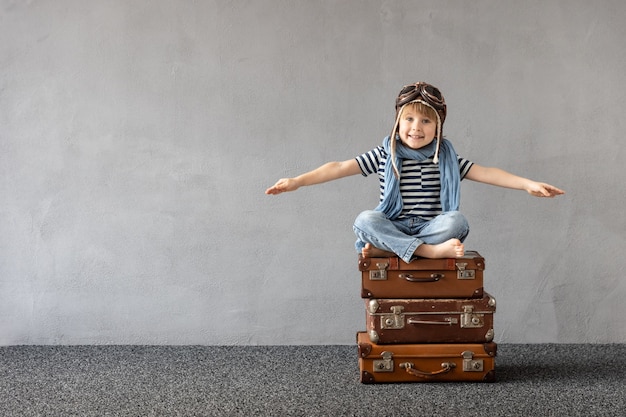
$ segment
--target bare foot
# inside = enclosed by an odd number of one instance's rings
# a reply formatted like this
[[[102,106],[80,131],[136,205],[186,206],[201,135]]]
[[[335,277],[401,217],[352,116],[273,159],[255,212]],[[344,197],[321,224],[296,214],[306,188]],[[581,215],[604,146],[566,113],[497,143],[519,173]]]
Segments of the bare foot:
[[[416,250],[414,255],[427,258],[455,258],[464,256],[464,245],[457,239],[451,239],[447,241],[437,245],[421,244]]]
[[[365,258],[381,257],[385,257],[398,256],[392,252],[386,251],[373,246],[369,243],[366,243],[365,247],[362,250],[362,256]]]

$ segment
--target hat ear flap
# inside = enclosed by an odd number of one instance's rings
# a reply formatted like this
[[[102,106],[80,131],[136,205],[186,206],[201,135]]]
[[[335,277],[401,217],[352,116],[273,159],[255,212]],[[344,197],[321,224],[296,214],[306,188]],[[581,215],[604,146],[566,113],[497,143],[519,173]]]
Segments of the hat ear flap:
[[[442,131],[442,123],[441,118],[438,112],[434,112],[437,114],[437,144],[435,154],[433,158],[433,163],[438,164],[439,160],[439,153],[442,137],[441,139]]]

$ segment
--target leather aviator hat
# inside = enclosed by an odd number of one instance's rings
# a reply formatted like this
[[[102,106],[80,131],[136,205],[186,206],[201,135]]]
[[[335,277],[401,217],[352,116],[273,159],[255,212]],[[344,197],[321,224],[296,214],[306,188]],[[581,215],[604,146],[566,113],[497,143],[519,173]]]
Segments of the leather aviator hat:
[[[407,104],[414,103],[421,103],[433,109],[437,115],[438,120],[437,127],[437,146],[434,158],[434,163],[438,163],[440,143],[442,138],[442,131],[447,112],[447,107],[443,96],[439,89],[425,82],[419,82],[407,85],[402,88],[396,99],[395,105],[396,113],[396,120],[390,137],[395,139],[401,115],[403,109]],[[397,169],[394,165],[394,172],[398,175]],[[395,152],[395,146],[392,145],[392,148]]]

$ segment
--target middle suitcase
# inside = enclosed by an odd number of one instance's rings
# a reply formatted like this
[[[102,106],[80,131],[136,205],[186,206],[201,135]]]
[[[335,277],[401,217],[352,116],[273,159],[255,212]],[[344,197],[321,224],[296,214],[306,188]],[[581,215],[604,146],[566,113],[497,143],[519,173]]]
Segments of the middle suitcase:
[[[494,339],[493,319],[496,308],[496,299],[485,292],[483,298],[461,299],[374,299],[366,300],[366,318],[367,332],[372,343],[379,344],[436,343],[481,343],[490,342]]]

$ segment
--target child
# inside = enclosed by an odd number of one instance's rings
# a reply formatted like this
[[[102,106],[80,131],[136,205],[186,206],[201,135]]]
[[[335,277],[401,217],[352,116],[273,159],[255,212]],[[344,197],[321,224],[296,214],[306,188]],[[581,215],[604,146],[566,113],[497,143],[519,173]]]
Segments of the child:
[[[329,162],[311,171],[294,178],[283,178],[266,190],[266,194],[276,194],[357,174],[365,176],[378,173],[381,193],[379,207],[359,214],[353,228],[357,236],[356,249],[365,257],[398,256],[408,263],[417,257],[436,258],[463,257],[464,251],[463,242],[470,230],[465,218],[459,211],[460,181],[464,178],[488,184],[525,191],[537,197],[552,197],[565,193],[554,186],[514,175],[500,169],[483,167],[458,156],[450,142],[441,135],[447,112],[445,101],[440,91],[430,84],[419,82],[403,87],[396,100],[396,119],[390,136],[385,138],[382,145],[353,159],[340,162]]]

